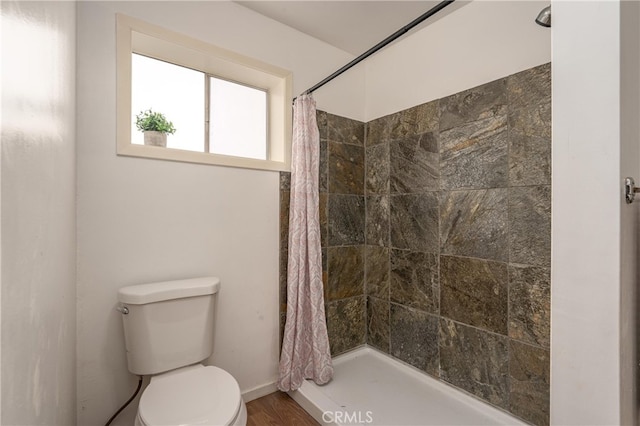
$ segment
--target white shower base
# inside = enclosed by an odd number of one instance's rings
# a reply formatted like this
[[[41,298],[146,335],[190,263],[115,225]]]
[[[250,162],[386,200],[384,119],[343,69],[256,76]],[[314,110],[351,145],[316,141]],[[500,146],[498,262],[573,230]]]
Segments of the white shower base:
[[[523,422],[508,414],[422,373],[413,368],[369,347],[364,347],[334,358],[334,378],[328,385],[318,386],[307,380],[300,389],[288,394],[322,425],[474,425],[526,425]]]

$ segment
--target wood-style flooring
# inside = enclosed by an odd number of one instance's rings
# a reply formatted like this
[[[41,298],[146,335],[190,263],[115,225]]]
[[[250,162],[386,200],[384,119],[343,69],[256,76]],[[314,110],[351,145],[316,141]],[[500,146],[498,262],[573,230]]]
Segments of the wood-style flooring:
[[[291,398],[286,393],[280,392],[276,392],[252,401],[247,404],[248,419],[247,426],[318,426],[319,424]]]

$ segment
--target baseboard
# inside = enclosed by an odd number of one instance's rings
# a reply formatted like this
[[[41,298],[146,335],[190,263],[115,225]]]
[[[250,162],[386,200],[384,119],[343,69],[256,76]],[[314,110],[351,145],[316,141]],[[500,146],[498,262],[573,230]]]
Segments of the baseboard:
[[[270,382],[265,384],[264,384],[243,392],[242,395],[244,402],[247,403],[251,401],[270,394],[277,391],[277,387],[276,382]]]

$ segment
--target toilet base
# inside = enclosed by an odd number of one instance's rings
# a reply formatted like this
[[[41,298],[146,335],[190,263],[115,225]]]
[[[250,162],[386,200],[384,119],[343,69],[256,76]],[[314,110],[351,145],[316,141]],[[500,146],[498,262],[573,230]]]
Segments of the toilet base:
[[[246,426],[248,414],[247,413],[246,405],[243,399],[241,399],[241,404],[240,411],[237,416],[235,420],[232,424],[232,426]]]
[[[246,405],[243,399],[241,401],[239,413],[234,420],[229,426],[246,426],[247,422],[247,416],[248,418],[247,412]],[[152,425],[145,425],[140,418],[139,412],[137,412],[136,417],[134,422],[134,426],[154,426]],[[226,426],[228,425],[223,425]]]

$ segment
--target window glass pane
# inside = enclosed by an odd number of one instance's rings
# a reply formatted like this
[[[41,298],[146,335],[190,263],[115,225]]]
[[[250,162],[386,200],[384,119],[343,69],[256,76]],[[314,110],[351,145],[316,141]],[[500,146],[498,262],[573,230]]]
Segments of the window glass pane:
[[[210,143],[210,153],[258,159],[267,159],[267,95],[265,91],[219,79],[210,77],[210,121],[209,125]]]
[[[204,113],[205,79],[203,72],[197,71],[140,55],[132,54],[132,131],[131,144],[144,144],[143,133],[136,128],[135,121],[136,116],[142,111],[150,109],[163,114],[168,121],[172,122],[176,130],[174,134],[167,134],[167,147],[185,150],[204,152]]]

